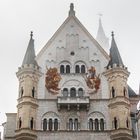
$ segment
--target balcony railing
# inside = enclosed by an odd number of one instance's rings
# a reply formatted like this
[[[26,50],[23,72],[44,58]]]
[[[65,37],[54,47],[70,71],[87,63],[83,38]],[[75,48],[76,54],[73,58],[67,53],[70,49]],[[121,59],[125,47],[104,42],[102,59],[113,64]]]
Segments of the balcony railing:
[[[67,107],[68,110],[73,109],[75,109],[75,106],[77,110],[81,109],[85,109],[85,107],[88,111],[89,107],[89,103],[90,105],[89,98],[88,96],[76,97],[67,97],[59,96],[57,99],[57,103],[59,111],[62,107],[63,108]]]

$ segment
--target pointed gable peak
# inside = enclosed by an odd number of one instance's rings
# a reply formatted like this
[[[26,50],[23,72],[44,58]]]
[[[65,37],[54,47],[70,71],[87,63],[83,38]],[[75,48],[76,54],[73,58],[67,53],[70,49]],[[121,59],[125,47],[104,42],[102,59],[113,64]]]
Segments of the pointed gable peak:
[[[33,32],[31,31],[29,43],[24,57],[22,65],[29,64],[33,64],[37,66],[38,66],[36,61],[35,58],[35,54],[34,45]]]
[[[75,16],[74,5],[72,2],[70,5],[69,16]]]
[[[113,64],[116,64],[118,66],[124,66],[123,62],[121,57],[117,46],[114,38],[114,32],[112,32],[112,38],[110,52],[110,60],[108,66],[114,67],[113,66]]]

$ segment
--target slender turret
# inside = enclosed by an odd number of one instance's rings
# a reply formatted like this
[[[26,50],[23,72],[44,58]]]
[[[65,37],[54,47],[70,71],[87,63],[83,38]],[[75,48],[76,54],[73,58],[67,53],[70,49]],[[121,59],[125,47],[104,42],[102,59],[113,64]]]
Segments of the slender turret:
[[[111,120],[110,121],[112,131],[111,132],[111,139],[114,140],[118,140],[122,139],[127,140],[131,140],[132,138],[131,126],[130,111],[130,104],[129,100],[128,91],[127,79],[129,75],[129,73],[127,69],[124,65],[118,49],[114,38],[114,34],[112,31],[112,39],[110,53],[110,60],[107,66],[107,68],[105,74],[109,82],[109,92],[110,90],[109,97],[110,95],[109,107]]]
[[[36,130],[36,124],[35,126],[36,118],[36,114],[38,106],[37,99],[37,86],[39,78],[41,75],[41,71],[40,73],[39,67],[35,59],[35,54],[34,45],[33,34],[31,31],[30,39],[24,59],[22,65],[19,69],[17,73],[17,76],[19,80],[19,93],[17,109],[18,109],[17,114],[17,118],[16,135],[16,139],[21,140],[23,139],[34,140],[37,138],[36,133],[34,130]]]

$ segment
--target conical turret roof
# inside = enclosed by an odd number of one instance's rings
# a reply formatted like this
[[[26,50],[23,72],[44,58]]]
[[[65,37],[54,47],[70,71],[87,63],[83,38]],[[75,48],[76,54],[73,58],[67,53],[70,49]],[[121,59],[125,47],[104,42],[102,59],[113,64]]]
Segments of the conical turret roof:
[[[30,36],[30,40],[25,54],[22,65],[29,64],[33,64],[38,66],[38,65],[35,59],[36,56],[35,55],[34,45],[33,32],[31,32]]]
[[[110,51],[110,60],[107,67],[110,66],[111,66],[112,68],[113,64],[117,64],[119,66],[120,65],[124,66],[123,62],[121,57],[117,46],[114,38],[114,34],[112,31],[112,39]]]

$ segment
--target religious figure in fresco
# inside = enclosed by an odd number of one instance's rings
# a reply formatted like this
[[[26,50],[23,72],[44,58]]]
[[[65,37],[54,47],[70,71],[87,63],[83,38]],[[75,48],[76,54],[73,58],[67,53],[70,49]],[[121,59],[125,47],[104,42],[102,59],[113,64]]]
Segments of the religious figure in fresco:
[[[47,71],[45,81],[45,85],[48,91],[54,94],[58,94],[58,90],[60,90],[60,88],[58,88],[59,83],[61,79],[60,75],[57,70],[57,68],[49,68]]]
[[[86,82],[88,87],[92,89],[95,89],[96,93],[98,91],[100,84],[100,80],[99,75],[97,77],[96,72],[96,71],[95,67],[91,66],[92,67],[88,70],[88,74],[86,78]]]

